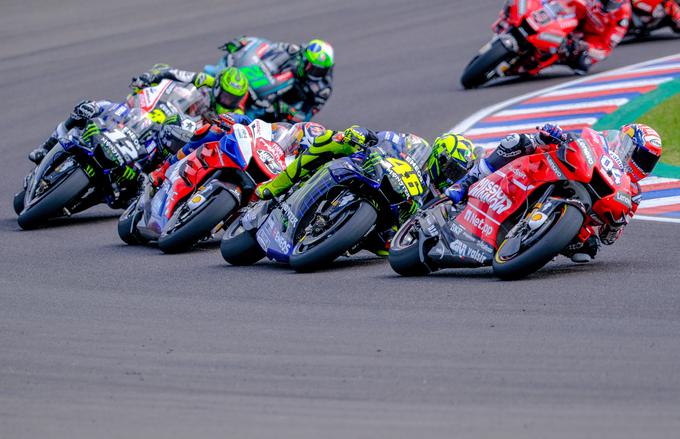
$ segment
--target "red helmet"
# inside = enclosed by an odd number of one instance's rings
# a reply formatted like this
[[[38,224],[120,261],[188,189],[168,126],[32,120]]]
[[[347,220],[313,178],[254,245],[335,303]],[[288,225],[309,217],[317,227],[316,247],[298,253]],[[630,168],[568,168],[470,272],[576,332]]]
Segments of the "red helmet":
[[[660,136],[655,130],[648,126],[643,124],[631,124],[622,126],[615,141],[611,143],[610,151],[615,153],[627,167],[626,171],[630,176],[633,181],[638,181],[649,175],[662,155],[662,142]]]

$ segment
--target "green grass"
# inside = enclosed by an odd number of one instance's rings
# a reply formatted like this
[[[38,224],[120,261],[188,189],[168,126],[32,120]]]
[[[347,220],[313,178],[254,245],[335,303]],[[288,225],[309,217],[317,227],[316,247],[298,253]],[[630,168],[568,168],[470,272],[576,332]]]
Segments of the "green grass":
[[[665,101],[639,118],[638,122],[646,124],[652,127],[658,131],[663,141],[663,150],[661,162],[673,165],[680,165],[680,93]]]

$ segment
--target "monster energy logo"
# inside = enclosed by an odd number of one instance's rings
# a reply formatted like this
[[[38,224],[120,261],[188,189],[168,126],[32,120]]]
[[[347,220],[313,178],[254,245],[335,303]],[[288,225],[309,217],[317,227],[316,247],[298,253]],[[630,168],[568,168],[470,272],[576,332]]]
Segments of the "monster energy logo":
[[[120,179],[131,180],[135,178],[137,174],[135,170],[129,166],[126,166]]]
[[[89,140],[93,135],[101,133],[100,132],[100,130],[98,126],[94,123],[89,123],[82,135],[82,140],[85,141]]]
[[[91,165],[87,164],[84,170],[88,176],[93,177],[94,177],[95,173],[94,169]]]

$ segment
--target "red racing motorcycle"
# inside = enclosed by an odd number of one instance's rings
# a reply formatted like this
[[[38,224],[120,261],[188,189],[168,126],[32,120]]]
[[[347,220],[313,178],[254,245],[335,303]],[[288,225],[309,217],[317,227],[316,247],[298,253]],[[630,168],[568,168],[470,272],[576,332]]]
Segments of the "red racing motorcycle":
[[[535,75],[544,69],[556,63],[559,59],[559,51],[579,24],[572,6],[569,1],[553,0],[507,0],[499,20],[493,25],[494,35],[490,42],[483,46],[479,53],[466,67],[461,78],[462,85],[466,88],[478,87],[494,79],[514,75]]]
[[[633,0],[631,3],[633,12],[630,25],[626,36],[628,37],[641,39],[647,37],[652,32],[662,28],[671,26],[672,22],[672,18],[669,14],[666,4],[666,0]]]
[[[444,200],[424,210],[402,225],[392,240],[389,261],[395,271],[403,276],[423,275],[445,268],[492,266],[495,274],[502,279],[515,279],[524,277],[538,270],[566,248],[585,226],[596,226],[617,221],[632,213],[631,182],[618,158],[608,153],[608,141],[603,134],[586,128],[581,137],[561,143],[559,147],[519,158],[470,187],[468,202],[462,208]]]

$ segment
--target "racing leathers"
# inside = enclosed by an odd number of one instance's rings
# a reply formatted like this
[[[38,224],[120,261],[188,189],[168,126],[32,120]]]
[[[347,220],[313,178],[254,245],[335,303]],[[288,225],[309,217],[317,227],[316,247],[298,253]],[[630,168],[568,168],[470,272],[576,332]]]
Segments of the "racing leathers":
[[[253,117],[268,120],[286,120],[292,122],[309,121],[325,104],[332,94],[333,68],[329,69],[323,77],[313,77],[304,73],[303,64],[303,57],[304,47],[298,44],[282,42],[271,42],[260,38],[249,36],[242,36],[227,43],[220,48],[227,52],[226,61],[227,66],[238,65],[236,60],[241,54],[258,45],[258,52],[263,64],[267,67],[271,76],[282,82],[293,79],[292,85],[265,96],[252,95],[254,103]],[[256,84],[251,84],[251,89],[256,88]]]
[[[603,11],[602,3],[598,0],[572,0],[572,4],[575,10],[575,18],[579,21],[579,25],[575,30],[571,38],[564,43],[560,52],[562,62],[570,67],[578,74],[585,74],[591,66],[607,58],[615,47],[619,44],[625,35],[631,19],[632,10],[629,2],[624,2],[622,6],[613,11]]]
[[[523,156],[557,148],[558,140],[563,141],[567,135],[558,127],[547,123],[537,135],[519,134],[512,134],[503,139],[497,147],[486,157],[476,162],[465,177],[461,179],[445,191],[446,195],[455,203],[463,202],[466,198],[470,186],[516,159]],[[576,237],[565,250],[563,254],[571,258],[574,262],[581,263],[589,262],[597,253],[600,242],[606,245],[611,245],[618,239],[628,221],[624,219],[606,223],[597,230],[589,225],[584,226]],[[636,211],[641,199],[641,190],[638,183],[631,182],[632,213]]]

